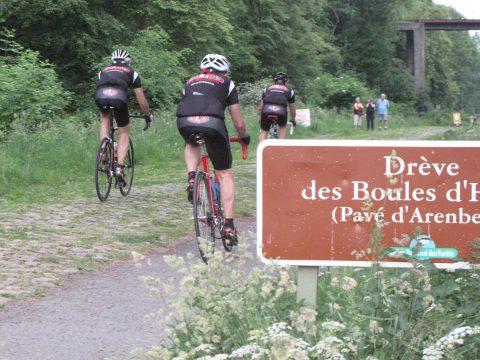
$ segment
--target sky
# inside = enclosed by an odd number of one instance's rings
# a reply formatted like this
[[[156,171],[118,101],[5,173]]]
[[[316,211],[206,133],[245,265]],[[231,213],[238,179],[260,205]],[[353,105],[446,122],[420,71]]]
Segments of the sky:
[[[460,13],[464,16],[469,19],[480,19],[480,0],[433,0],[435,3],[450,6],[456,9]],[[480,31],[471,31],[472,34],[476,33],[480,33]]]

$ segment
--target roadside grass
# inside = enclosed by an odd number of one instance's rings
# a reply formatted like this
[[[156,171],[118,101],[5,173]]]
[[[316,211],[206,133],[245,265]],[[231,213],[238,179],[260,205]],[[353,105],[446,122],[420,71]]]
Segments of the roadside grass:
[[[56,203],[81,197],[95,197],[93,174],[94,176],[95,157],[98,146],[98,132],[99,122],[90,120],[100,117],[94,112],[86,112],[74,115],[38,129],[34,132],[22,128],[18,128],[5,135],[4,141],[0,143],[0,202],[2,208],[16,207],[21,204],[40,203]],[[133,187],[140,187],[156,184],[166,184],[184,180],[183,141],[178,133],[173,111],[157,114],[154,125],[146,132],[142,132],[143,120],[133,120],[131,135],[134,143],[136,162],[136,172]],[[312,108],[312,126],[308,129],[298,126],[292,138],[314,138],[323,137],[337,139],[389,139],[406,138],[426,127],[431,127],[446,123],[443,119],[446,115],[439,118],[391,115],[388,131],[378,131],[368,132],[364,129],[359,130],[353,128],[351,116],[348,112],[326,111]],[[250,162],[254,160],[259,131],[257,110],[252,107],[244,107],[243,111],[252,140],[250,148]],[[236,165],[241,164],[239,147],[235,143],[232,148],[236,158]],[[235,133],[232,129],[231,120],[227,119],[231,135]]]

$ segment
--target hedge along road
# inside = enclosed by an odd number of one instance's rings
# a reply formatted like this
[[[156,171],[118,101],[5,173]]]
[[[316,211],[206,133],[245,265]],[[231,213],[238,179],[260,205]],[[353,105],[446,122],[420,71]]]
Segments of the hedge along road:
[[[166,307],[165,301],[151,297],[138,277],[148,275],[163,279],[180,278],[163,261],[163,253],[184,256],[189,252],[198,253],[191,235],[184,237],[177,235],[192,227],[190,206],[178,200],[185,198],[184,183],[171,183],[135,189],[129,197],[123,199],[118,195],[109,199],[108,204],[115,205],[115,212],[94,198],[80,199],[68,204],[29,207],[20,211],[0,213],[0,249],[2,260],[0,267],[0,301],[6,305],[0,312],[0,359],[99,359],[109,356],[119,356],[136,347],[149,347],[165,340],[167,335],[164,328],[159,329],[152,323],[144,321],[145,315]],[[238,166],[237,187],[240,215],[253,214],[255,198],[255,166]],[[121,261],[110,265],[93,274],[69,275],[80,270],[91,270],[103,261],[128,255],[132,250],[143,251],[152,247],[156,249],[150,253],[151,266],[138,268],[130,261]],[[422,137],[418,131],[408,132],[408,138],[424,138],[445,132],[445,128],[427,129]],[[239,229],[246,234],[256,226],[252,218],[239,222]],[[253,252],[254,239],[251,235],[244,238]],[[174,246],[161,247],[174,237],[182,239],[176,241]],[[21,301],[8,301],[25,296],[30,299]],[[65,286],[57,287],[65,281]]]

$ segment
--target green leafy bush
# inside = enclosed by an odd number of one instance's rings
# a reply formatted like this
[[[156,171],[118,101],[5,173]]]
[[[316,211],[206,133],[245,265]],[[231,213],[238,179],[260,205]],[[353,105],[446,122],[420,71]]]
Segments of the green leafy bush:
[[[264,79],[253,83],[242,83],[238,85],[239,98],[242,104],[249,105],[256,105],[262,99],[262,95],[264,88],[272,81],[268,79]]]
[[[326,73],[322,73],[308,84],[307,99],[308,103],[313,103],[322,107],[333,108],[352,107],[355,97],[360,96],[365,101],[367,97],[370,93],[367,87],[354,75],[346,73],[336,76]]]
[[[39,124],[47,122],[62,115],[71,98],[71,94],[64,90],[52,66],[46,61],[40,60],[36,51],[15,49],[19,55],[0,58],[0,126],[5,127],[13,124],[33,128]]]

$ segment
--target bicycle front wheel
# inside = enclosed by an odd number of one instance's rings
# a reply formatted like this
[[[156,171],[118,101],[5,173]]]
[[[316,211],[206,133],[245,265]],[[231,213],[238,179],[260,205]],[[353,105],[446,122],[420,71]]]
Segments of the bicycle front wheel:
[[[113,156],[113,151],[112,144],[109,139],[105,138],[101,142],[100,146],[97,152],[96,161],[95,175],[95,179],[96,189],[97,195],[100,201],[105,201],[108,197],[111,189],[113,173],[113,165],[114,161]]]
[[[119,188],[122,195],[123,196],[124,196],[128,195],[131,189],[133,181],[134,173],[134,165],[135,161],[134,156],[134,150],[133,143],[131,139],[129,139],[129,147],[125,160],[125,166],[124,170],[126,185],[122,187]]]
[[[208,184],[207,174],[197,170],[194,183],[193,204],[193,211],[196,236],[200,254],[205,264],[213,256],[215,248],[215,230],[216,226],[215,221],[215,215],[212,211],[213,207],[211,193],[212,190]]]

